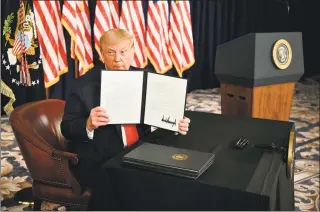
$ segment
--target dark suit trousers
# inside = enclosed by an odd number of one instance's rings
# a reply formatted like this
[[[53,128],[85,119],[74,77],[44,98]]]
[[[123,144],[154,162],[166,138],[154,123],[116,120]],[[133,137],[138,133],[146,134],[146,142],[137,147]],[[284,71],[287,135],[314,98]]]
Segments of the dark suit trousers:
[[[105,161],[101,161],[95,162],[88,160],[79,160],[79,164],[76,166],[71,166],[71,170],[79,181],[83,189],[87,187],[96,192],[91,192],[91,198],[87,210],[92,210],[96,211],[103,210],[103,205],[106,204],[110,205],[113,210],[117,210],[115,207],[115,201],[113,196],[113,192],[112,183],[108,174],[106,170],[101,167]],[[99,196],[102,193],[106,195]]]

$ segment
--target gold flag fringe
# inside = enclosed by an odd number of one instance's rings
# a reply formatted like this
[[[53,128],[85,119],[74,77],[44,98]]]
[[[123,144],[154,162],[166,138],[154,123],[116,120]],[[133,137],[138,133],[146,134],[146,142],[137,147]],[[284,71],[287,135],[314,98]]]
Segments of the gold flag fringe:
[[[16,99],[14,94],[11,88],[6,85],[5,82],[4,83],[1,79],[1,94],[2,94],[10,98],[9,102],[3,107],[4,110],[7,115],[10,116],[11,112],[14,110],[13,106],[13,102],[14,103]]]

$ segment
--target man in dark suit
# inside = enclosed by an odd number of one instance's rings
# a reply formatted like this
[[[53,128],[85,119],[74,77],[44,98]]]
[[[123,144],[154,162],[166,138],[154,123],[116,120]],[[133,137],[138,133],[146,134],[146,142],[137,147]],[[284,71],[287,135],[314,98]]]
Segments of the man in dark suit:
[[[133,69],[130,65],[133,59],[134,53],[134,38],[130,33],[122,29],[113,29],[106,32],[101,36],[100,43],[100,48],[105,67],[95,67],[84,75],[79,77],[75,82],[66,101],[65,109],[61,127],[62,133],[66,139],[70,140],[69,147],[69,151],[78,154],[79,162],[77,166],[73,167],[73,171],[79,180],[82,186],[93,187],[97,180],[97,176],[103,163],[114,156],[118,154],[125,148],[151,132],[151,126],[142,124],[138,125],[108,125],[109,121],[113,118],[108,116],[108,112],[100,106],[100,97],[101,69],[112,70],[128,70]],[[179,133],[185,135],[187,132],[190,121],[187,117],[179,122]]]

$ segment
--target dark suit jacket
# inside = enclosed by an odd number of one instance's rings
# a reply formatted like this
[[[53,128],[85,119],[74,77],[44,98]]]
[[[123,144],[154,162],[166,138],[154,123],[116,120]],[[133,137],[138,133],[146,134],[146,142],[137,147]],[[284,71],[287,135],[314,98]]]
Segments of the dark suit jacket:
[[[100,66],[94,68],[84,75],[75,80],[74,84],[66,100],[66,104],[63,119],[61,125],[61,131],[64,137],[69,140],[69,151],[77,153],[80,159],[89,159],[92,163],[101,161],[101,160],[105,161],[119,153],[123,148],[121,129],[121,125],[108,125],[97,128],[94,132],[94,139],[90,140],[87,135],[86,128],[86,121],[90,114],[91,109],[100,105],[100,93],[101,69],[105,68]],[[138,131],[140,138],[151,131],[151,126],[140,124],[142,125],[137,125]]]

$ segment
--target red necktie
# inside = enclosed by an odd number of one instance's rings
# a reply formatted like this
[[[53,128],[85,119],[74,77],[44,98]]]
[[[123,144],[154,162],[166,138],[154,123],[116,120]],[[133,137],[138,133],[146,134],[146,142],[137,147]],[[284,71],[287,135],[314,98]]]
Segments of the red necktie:
[[[133,144],[138,141],[139,137],[137,129],[135,124],[128,124],[123,126],[125,131],[126,139],[128,147],[129,146]]]

